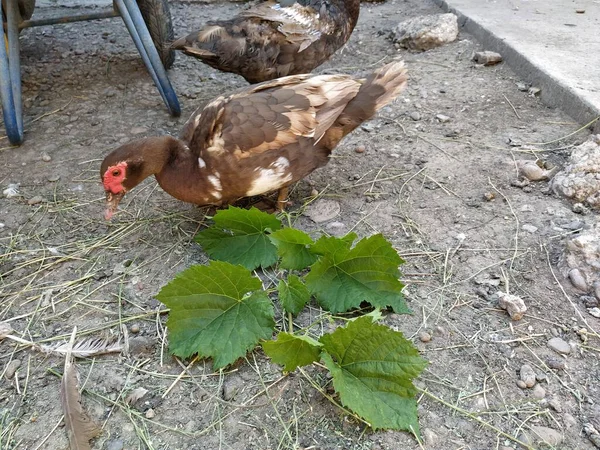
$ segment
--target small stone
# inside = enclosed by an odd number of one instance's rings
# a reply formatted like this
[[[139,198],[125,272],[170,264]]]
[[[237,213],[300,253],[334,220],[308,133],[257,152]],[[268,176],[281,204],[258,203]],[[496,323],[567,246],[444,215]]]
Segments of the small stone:
[[[569,413],[564,413],[563,415],[563,419],[565,426],[566,429],[569,429],[577,425],[578,423],[577,419]]]
[[[435,333],[440,335],[443,336],[446,334],[446,331],[444,327],[438,325],[435,329]]]
[[[596,307],[588,309],[588,313],[594,317],[596,318],[600,318],[600,308]]]
[[[554,447],[558,447],[563,440],[562,434],[558,431],[548,427],[532,425],[529,430],[520,435],[519,439],[525,443],[535,447],[541,444],[545,444]]]
[[[140,328],[138,324],[133,324],[130,329],[131,333],[136,334],[140,332]]]
[[[366,149],[364,145],[360,145],[356,147],[355,150],[356,153],[364,153]]]
[[[586,308],[594,308],[598,306],[599,306],[599,302],[597,298],[595,296],[583,295],[584,296],[580,296],[579,300],[581,301]]]
[[[484,51],[480,52],[475,52],[475,53],[472,59],[477,63],[487,66],[496,64],[502,62],[503,59],[501,55],[498,53],[490,51]]]
[[[109,441],[106,444],[106,450],[123,450],[124,446],[124,441],[120,439],[117,439]]]
[[[60,175],[52,175],[53,176],[50,176],[46,179],[50,182],[56,182],[60,180]]]
[[[425,332],[421,332],[419,335],[419,337],[420,341],[426,343],[431,341],[431,336],[429,333]]]
[[[556,370],[561,370],[565,369],[566,365],[566,361],[563,359],[554,357],[551,357],[547,358],[546,363],[547,364],[549,368]]]
[[[418,121],[421,120],[421,114],[417,111],[413,111],[409,113],[409,117],[414,121]]]
[[[14,359],[7,364],[4,371],[4,375],[7,380],[11,380],[21,365],[21,361],[18,359]]]
[[[145,133],[149,131],[148,128],[144,127],[133,127],[130,131],[130,133],[135,135]]]
[[[155,413],[154,409],[150,408],[145,412],[145,416],[147,419],[151,419],[154,418],[156,414]]]
[[[438,121],[442,123],[446,123],[450,121],[450,117],[442,114],[438,114],[435,116]]]
[[[41,156],[42,161],[46,162],[50,162],[52,159],[52,158],[48,153],[44,152],[43,152]]]
[[[313,197],[317,197],[319,195],[319,191],[318,190],[313,188],[310,193],[310,196]]]
[[[557,412],[561,413],[562,411],[562,406],[560,402],[557,398],[552,398],[548,403],[549,406]]]
[[[244,382],[241,377],[234,375],[225,380],[223,384],[223,399],[226,401],[230,401],[234,399],[238,394],[243,386]]]
[[[541,88],[537,87],[530,87],[528,90],[528,95],[531,97],[535,97],[535,96],[540,94],[541,92]]]
[[[43,202],[44,198],[38,195],[29,199],[27,203],[29,204],[27,205],[35,205]]]
[[[596,281],[593,285],[594,294],[598,300],[599,302],[600,300],[600,281]]]
[[[550,348],[558,353],[564,354],[568,354],[571,352],[571,348],[569,344],[561,338],[559,337],[554,337],[549,340],[547,344]]]
[[[486,201],[490,202],[494,200],[496,196],[495,195],[493,192],[487,192],[483,194],[483,199]]]
[[[538,384],[534,386],[534,388],[532,390],[532,394],[534,398],[541,400],[541,399],[545,398],[546,393],[545,389],[540,385]]]
[[[536,161],[528,160],[517,160],[516,163],[520,176],[530,181],[540,181],[549,179],[556,171],[556,169],[550,170],[545,169],[539,166]]]
[[[519,91],[525,92],[528,91],[529,87],[526,83],[522,82],[517,82],[516,84]]]
[[[516,381],[516,385],[520,388],[523,389],[527,389],[527,387],[526,383],[522,380],[521,381],[520,379]]]
[[[432,430],[428,428],[423,428],[422,431],[423,439],[425,444],[430,447],[434,445],[438,439],[438,437],[436,433]]]
[[[500,307],[506,310],[513,321],[521,320],[524,314],[528,310],[523,300],[518,296],[499,291],[497,294],[499,298],[498,302]]]
[[[536,375],[534,370],[531,366],[527,364],[523,364],[520,369],[520,380],[522,380],[526,386],[526,387],[530,388],[534,386],[536,382]]]
[[[575,268],[569,271],[568,275],[571,282],[574,287],[582,291],[588,292],[588,286],[586,281],[582,273],[579,269]]]
[[[539,229],[535,226],[530,224],[524,224],[522,227],[523,230],[532,234],[535,234],[538,230]]]

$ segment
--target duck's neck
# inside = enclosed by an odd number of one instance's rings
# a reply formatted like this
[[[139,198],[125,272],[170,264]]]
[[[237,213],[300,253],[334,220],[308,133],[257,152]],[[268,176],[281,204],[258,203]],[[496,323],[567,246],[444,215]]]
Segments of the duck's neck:
[[[213,204],[217,199],[210,193],[215,190],[205,175],[201,173],[198,158],[192,153],[184,142],[171,136],[164,136],[156,139],[156,145],[150,145],[144,156],[145,160],[152,163],[152,171],[162,189],[173,197],[186,202],[198,204]]]

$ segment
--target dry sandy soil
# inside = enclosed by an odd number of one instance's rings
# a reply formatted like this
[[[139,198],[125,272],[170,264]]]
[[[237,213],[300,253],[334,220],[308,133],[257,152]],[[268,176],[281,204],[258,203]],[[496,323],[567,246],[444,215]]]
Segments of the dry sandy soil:
[[[363,74],[393,58],[404,57],[411,73],[410,85],[403,97],[341,143],[330,164],[298,184],[292,194],[294,225],[313,234],[356,232],[363,236],[382,231],[407,262],[403,268],[407,299],[415,314],[406,317],[387,313],[384,322],[411,337],[430,365],[420,378],[419,414],[424,440],[422,447],[409,433],[370,431],[330,403],[314,386],[329,392],[330,381],[318,366],[286,376],[258,350],[224,373],[214,373],[208,360],[189,367],[168,355],[164,307],[152,296],[180,270],[207,259],[192,237],[205,223],[204,210],[171,199],[150,179],[127,197],[116,220],[109,224],[102,219],[103,195],[98,176],[100,160],[115,146],[142,135],[175,134],[200,102],[246,84],[242,78],[217,72],[180,54],[169,75],[185,110],[180,120],[169,117],[120,20],[100,21],[26,30],[21,34],[27,141],[19,148],[10,148],[5,138],[0,141],[0,186],[20,182],[21,197],[0,199],[0,321],[9,321],[18,336],[40,344],[63,342],[77,325],[80,337],[120,337],[123,325],[129,330],[130,356],[111,355],[77,361],[84,387],[83,404],[103,431],[92,443],[98,449],[506,449],[519,447],[509,439],[534,426],[546,426],[562,434],[560,449],[595,449],[583,430],[584,424],[598,422],[600,407],[599,320],[589,315],[578,294],[556,266],[566,239],[599,217],[574,213],[570,204],[550,194],[545,181],[516,187],[515,159],[538,159],[563,166],[573,146],[587,138],[587,129],[566,137],[579,128],[570,118],[517,88],[518,79],[505,64],[478,69],[470,59],[479,44],[463,32],[455,43],[420,54],[396,49],[387,37],[397,23],[412,16],[440,12],[430,1],[397,0],[362,6],[359,24],[347,47],[316,72]],[[64,361],[6,339],[0,345],[0,449],[63,449],[68,447],[59,400],[59,376]],[[175,0],[170,3],[177,36],[189,32],[211,17],[229,17],[243,6],[238,3],[208,4]],[[315,188],[323,199],[339,202],[340,215],[317,224],[300,212]],[[514,322],[498,307],[497,290],[521,296],[529,308],[522,321]],[[532,366],[539,380],[533,389],[516,386],[522,364]],[[546,345],[554,336],[572,344],[569,355],[560,355]],[[150,391],[139,403],[128,407],[124,398],[138,386]],[[312,321],[321,313],[314,304],[297,321]],[[508,144],[537,143],[527,148]]]

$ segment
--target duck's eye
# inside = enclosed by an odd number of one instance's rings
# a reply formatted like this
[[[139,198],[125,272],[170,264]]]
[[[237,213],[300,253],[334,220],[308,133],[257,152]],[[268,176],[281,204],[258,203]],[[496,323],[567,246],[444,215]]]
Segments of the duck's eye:
[[[120,175],[121,174],[120,170],[114,170],[112,174],[114,175],[112,176],[116,176],[115,177]]]

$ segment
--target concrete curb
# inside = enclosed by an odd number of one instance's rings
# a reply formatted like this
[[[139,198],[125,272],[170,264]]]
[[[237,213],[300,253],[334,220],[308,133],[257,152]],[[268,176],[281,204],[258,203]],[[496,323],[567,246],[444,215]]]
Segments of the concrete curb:
[[[589,101],[583,96],[551,75],[542,67],[533,63],[513,46],[507,43],[503,39],[487,28],[478,23],[460,10],[452,6],[451,1],[441,0],[432,0],[443,10],[457,15],[459,26],[472,35],[481,43],[485,50],[490,50],[500,53],[507,64],[521,77],[535,86],[541,88],[541,99],[547,105],[561,109],[582,125],[589,123],[600,116],[600,108]],[[600,133],[600,119],[593,124],[595,133]]]

